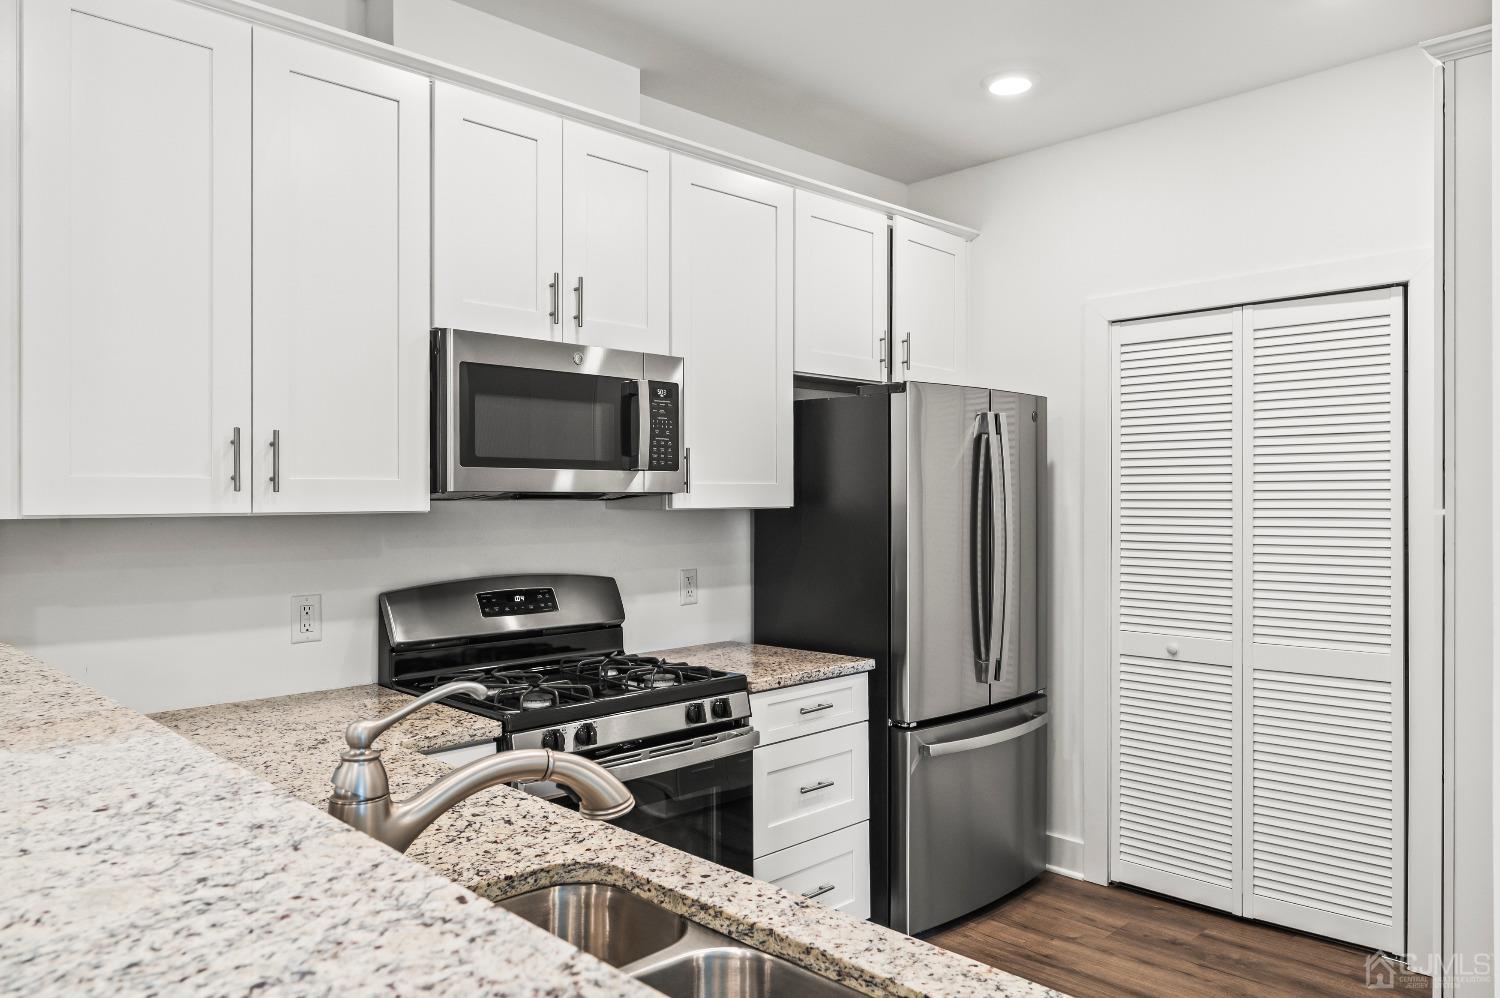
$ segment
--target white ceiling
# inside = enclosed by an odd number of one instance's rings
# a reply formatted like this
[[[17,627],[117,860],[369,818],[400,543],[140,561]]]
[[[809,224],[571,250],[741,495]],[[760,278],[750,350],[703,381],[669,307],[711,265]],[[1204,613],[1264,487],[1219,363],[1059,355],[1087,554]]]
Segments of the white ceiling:
[[[901,181],[910,182],[1270,84],[1489,22],[1489,0],[858,0],[463,0],[467,4],[641,68],[643,93]],[[1027,96],[1003,101],[983,93],[982,82],[995,73],[1011,70],[1032,74],[1037,87]]]

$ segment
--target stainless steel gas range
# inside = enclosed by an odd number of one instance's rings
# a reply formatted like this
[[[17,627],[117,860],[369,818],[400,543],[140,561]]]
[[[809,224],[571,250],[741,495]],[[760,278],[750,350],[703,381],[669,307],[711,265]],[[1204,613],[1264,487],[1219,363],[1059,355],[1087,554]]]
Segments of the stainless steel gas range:
[[[623,652],[624,609],[616,583],[609,577],[574,575],[514,575],[475,578],[396,590],[379,596],[381,622],[379,677],[381,685],[417,696],[455,679],[477,681],[488,689],[483,698],[461,694],[443,700],[451,706],[495,719],[501,726],[494,750],[541,747],[578,753],[605,766],[627,785],[637,800],[636,809],[615,823],[643,835],[745,873],[752,873],[751,751],[756,743],[745,676]],[[563,806],[577,807],[563,787],[537,782],[524,788]]]

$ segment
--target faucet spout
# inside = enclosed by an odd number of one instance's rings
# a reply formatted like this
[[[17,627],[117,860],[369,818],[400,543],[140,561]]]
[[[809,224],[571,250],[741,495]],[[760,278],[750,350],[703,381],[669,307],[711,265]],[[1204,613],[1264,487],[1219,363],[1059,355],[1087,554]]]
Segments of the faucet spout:
[[[461,767],[404,802],[392,802],[380,750],[374,747],[375,738],[395,721],[426,703],[417,703],[381,721],[352,724],[346,734],[349,745],[331,779],[335,790],[328,802],[328,813],[403,853],[436,818],[475,793],[504,782],[549,779],[574,791],[580,800],[580,814],[590,819],[609,820],[627,814],[635,804],[632,793],[612,774],[588,758],[546,749],[508,750]],[[422,697],[427,703],[454,692],[470,692],[462,688],[478,684],[451,684]]]

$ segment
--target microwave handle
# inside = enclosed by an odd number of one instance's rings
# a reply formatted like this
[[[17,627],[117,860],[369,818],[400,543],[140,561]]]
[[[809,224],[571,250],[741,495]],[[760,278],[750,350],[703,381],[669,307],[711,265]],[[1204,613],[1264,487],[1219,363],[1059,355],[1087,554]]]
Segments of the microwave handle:
[[[627,417],[622,435],[628,470],[648,470],[651,433],[649,414],[650,384],[648,380],[636,380],[625,385],[622,400],[622,409],[630,405],[633,398],[633,414],[634,430],[632,434],[631,419]]]

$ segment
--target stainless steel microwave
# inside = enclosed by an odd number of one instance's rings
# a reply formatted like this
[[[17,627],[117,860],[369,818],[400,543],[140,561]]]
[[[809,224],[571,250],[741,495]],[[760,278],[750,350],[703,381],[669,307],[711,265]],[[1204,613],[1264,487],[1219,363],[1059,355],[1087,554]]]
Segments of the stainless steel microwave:
[[[681,413],[683,361],[675,357],[454,329],[432,330],[432,492],[434,499],[560,497],[599,499],[682,492],[686,482]]]

